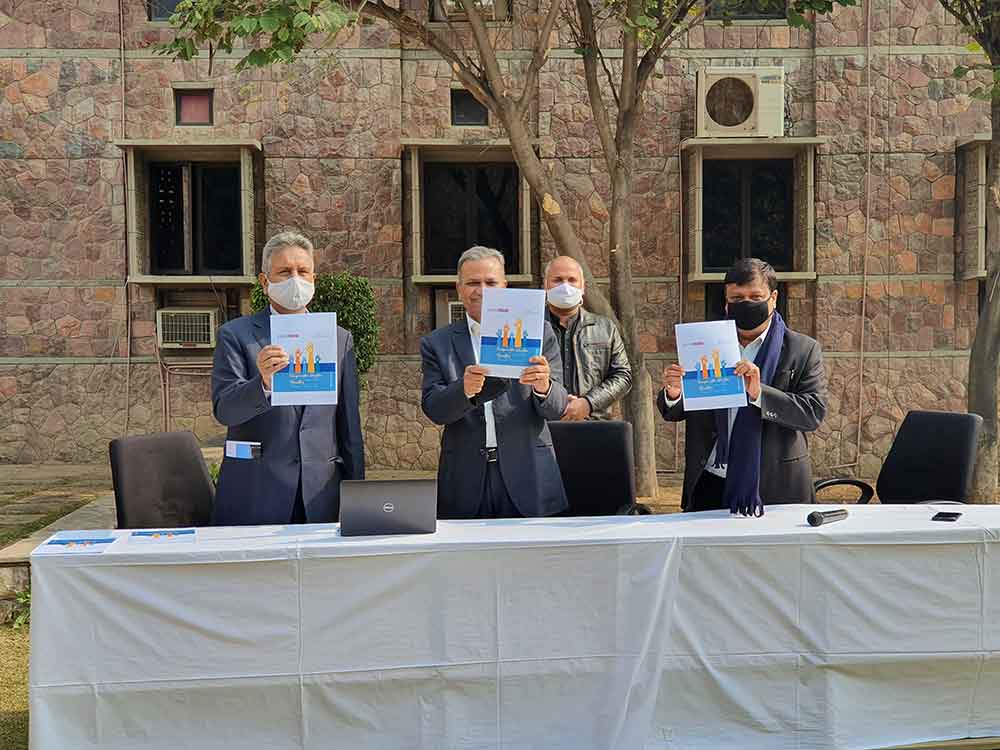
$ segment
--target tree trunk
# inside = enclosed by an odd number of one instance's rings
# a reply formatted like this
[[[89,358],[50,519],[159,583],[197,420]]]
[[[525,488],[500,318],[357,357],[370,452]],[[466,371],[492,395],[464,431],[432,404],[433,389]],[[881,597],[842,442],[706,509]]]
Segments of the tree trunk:
[[[597,286],[579,244],[577,236],[559,201],[550,177],[533,147],[531,135],[524,123],[512,111],[499,113],[509,138],[512,152],[521,174],[528,183],[539,206],[540,214],[554,241],[559,253],[572,257],[580,264],[588,290],[588,308],[599,314],[617,320],[610,303]]]
[[[630,240],[632,215],[633,151],[631,126],[619,130],[619,151],[617,164],[612,176],[610,219],[609,259],[611,302],[616,311],[633,373],[633,386],[623,404],[625,417],[633,426],[636,487],[639,496],[656,498],[658,490],[655,453],[655,428],[651,379],[647,369],[636,326],[635,301],[631,269]]]
[[[1000,369],[1000,292],[997,288],[997,276],[1000,272],[1000,100],[994,98],[991,105],[992,123],[992,138],[989,148],[987,211],[987,296],[980,314],[970,357],[968,391],[968,411],[982,415],[983,425],[978,444],[973,494],[974,501],[982,503],[997,503],[998,471],[998,373]]]

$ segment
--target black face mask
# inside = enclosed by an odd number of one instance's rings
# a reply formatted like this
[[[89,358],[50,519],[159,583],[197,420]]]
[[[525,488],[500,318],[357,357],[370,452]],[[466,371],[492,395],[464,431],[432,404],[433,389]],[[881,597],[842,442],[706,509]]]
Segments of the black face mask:
[[[757,302],[753,301],[744,301],[727,304],[727,319],[733,319],[738,329],[745,331],[751,331],[763,324],[768,318],[770,314],[768,299]]]

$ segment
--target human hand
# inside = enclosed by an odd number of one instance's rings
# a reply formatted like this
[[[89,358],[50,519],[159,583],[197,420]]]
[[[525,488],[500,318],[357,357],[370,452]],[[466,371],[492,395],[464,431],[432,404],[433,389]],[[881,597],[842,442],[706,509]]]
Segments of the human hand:
[[[257,356],[256,363],[262,379],[265,388],[271,391],[272,376],[274,373],[282,370],[289,364],[289,356],[280,346],[274,345],[269,345],[262,348]]]

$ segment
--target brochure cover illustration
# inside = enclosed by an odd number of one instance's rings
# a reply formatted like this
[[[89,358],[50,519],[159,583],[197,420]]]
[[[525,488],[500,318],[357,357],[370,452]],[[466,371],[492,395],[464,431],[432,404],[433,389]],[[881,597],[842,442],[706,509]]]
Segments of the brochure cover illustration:
[[[337,403],[337,332],[336,313],[310,313],[302,314],[271,315],[271,344],[282,347],[289,354],[289,365],[272,376],[272,390],[271,403],[276,406],[293,405],[328,405]]]
[[[32,555],[49,554],[101,554],[118,539],[112,530],[79,531],[75,530],[58,531],[48,540],[34,550]]]
[[[487,367],[491,376],[518,379],[523,369],[531,365],[529,359],[541,355],[544,326],[545,292],[540,290],[488,288],[483,291],[482,315],[479,354],[479,363]]]
[[[685,411],[690,411],[747,406],[744,380],[734,374],[734,369],[741,357],[735,322],[731,320],[709,322],[677,324],[675,329],[679,362],[685,371],[682,381],[682,391]]]

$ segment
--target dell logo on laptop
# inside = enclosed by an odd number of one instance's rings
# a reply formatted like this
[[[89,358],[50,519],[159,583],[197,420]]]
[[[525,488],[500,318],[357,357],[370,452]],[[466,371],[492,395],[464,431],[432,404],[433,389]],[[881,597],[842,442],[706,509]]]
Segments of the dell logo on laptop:
[[[394,504],[386,502],[382,507],[382,510],[386,513],[392,513],[395,509]]]

